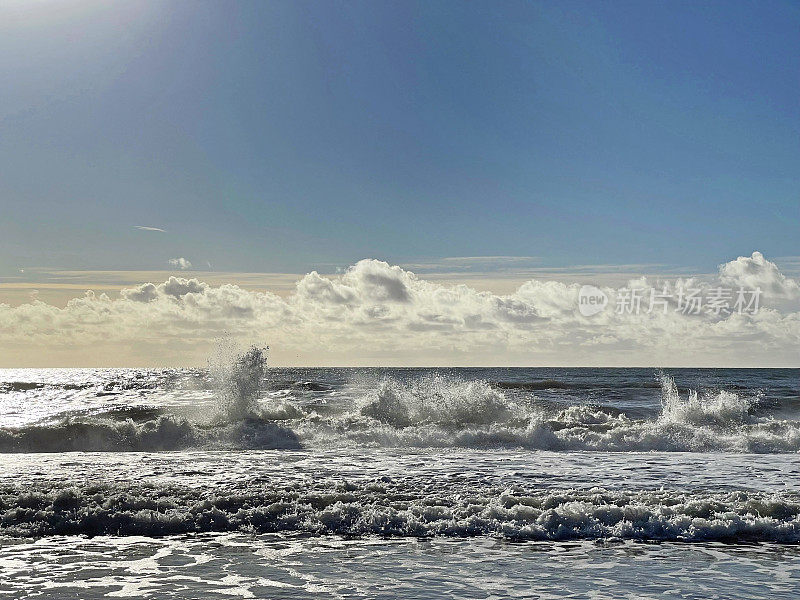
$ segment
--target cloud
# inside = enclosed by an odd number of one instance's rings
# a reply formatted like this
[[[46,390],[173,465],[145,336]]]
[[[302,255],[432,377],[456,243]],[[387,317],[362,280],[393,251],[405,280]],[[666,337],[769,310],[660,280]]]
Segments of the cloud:
[[[169,259],[168,263],[173,267],[183,270],[191,269],[192,263],[188,260],[182,257],[175,258]]]
[[[140,226],[138,225],[133,227],[136,229],[146,231],[151,231],[162,232],[166,233],[166,230],[165,230],[161,228],[148,226]]]
[[[278,360],[314,364],[414,364],[679,365],[798,366],[797,349],[800,345],[800,295],[796,294],[797,282],[785,276],[759,253],[723,264],[715,281],[688,279],[664,283],[641,278],[630,282],[639,289],[654,287],[673,291],[679,286],[761,285],[764,292],[758,314],[681,314],[672,303],[667,311],[645,312],[646,296],[640,314],[616,314],[616,289],[602,288],[610,300],[607,310],[587,318],[577,311],[580,284],[531,279],[509,294],[480,291],[466,285],[448,285],[430,281],[400,267],[370,258],[357,262],[340,275],[327,277],[314,272],[301,277],[287,297],[228,284],[212,285],[195,278],[171,277],[160,283],[145,283],[124,289],[116,298],[90,291],[61,308],[36,300],[16,307],[0,304],[0,364],[29,355],[89,356],[103,347],[133,354],[119,355],[119,363],[203,364],[212,340],[223,335],[272,345]]]
[[[760,288],[774,297],[787,298],[797,298],[800,294],[800,285],[795,281],[784,276],[779,270],[776,264],[766,260],[762,253],[756,251],[749,257],[740,257],[733,261],[720,265],[719,270],[721,281],[726,284],[751,288]]]

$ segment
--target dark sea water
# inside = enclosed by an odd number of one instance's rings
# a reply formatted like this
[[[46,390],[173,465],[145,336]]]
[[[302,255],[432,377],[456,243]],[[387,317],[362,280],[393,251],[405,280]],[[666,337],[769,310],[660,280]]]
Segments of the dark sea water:
[[[0,597],[353,598],[436,598],[565,597],[707,598],[800,597],[800,370],[508,368],[462,369],[264,369],[263,355],[252,352],[205,370],[86,369],[0,370]]]

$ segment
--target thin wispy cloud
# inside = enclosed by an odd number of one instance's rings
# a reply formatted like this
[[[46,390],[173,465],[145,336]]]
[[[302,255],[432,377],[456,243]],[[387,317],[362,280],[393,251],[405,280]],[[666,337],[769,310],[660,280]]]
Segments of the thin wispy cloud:
[[[467,256],[463,257],[448,257],[410,263],[401,263],[402,267],[418,273],[431,275],[460,274],[542,277],[547,278],[554,275],[605,274],[637,273],[647,272],[663,274],[671,273],[678,274],[684,270],[660,263],[603,264],[560,266],[544,265],[542,257],[530,256]],[[688,272],[695,272],[690,267]]]
[[[151,231],[162,232],[166,233],[166,230],[161,228],[148,226],[142,226],[138,225],[133,228],[136,229],[146,231]]]
[[[528,267],[541,264],[541,258],[532,256],[466,256],[464,257],[449,257],[427,260],[423,262],[405,263],[401,266],[420,272],[453,271],[472,271],[476,270],[491,271],[497,271],[512,268]]]

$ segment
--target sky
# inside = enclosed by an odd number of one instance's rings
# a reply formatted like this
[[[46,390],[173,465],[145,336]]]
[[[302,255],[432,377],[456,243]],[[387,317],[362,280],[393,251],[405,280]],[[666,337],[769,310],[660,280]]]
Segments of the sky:
[[[532,280],[570,286],[587,283],[615,288],[636,277],[722,281],[721,266],[743,259],[766,278],[784,277],[774,305],[784,321],[759,348],[760,365],[780,346],[780,364],[791,363],[800,343],[791,333],[800,210],[800,5],[792,2],[106,2],[13,0],[0,4],[0,81],[11,82],[0,89],[0,307],[1,366],[89,364],[111,360],[84,337],[75,340],[76,316],[54,312],[39,330],[19,329],[24,310],[64,311],[89,288],[120,303],[141,284],[167,285],[171,276],[194,279],[216,291],[231,286],[296,317],[311,273],[333,282],[364,276],[366,265],[386,264],[441,290],[460,284],[504,302]],[[574,343],[548,355],[542,345],[559,330],[551,323],[516,347],[510,336],[475,350],[481,335],[462,332],[424,358],[427,363],[544,362],[624,363],[639,355],[635,340],[590,355],[575,351]],[[371,353],[351,354],[360,321],[350,314],[347,331],[307,349],[269,328],[261,332],[293,349],[276,355],[285,363],[366,364],[415,360],[419,338],[396,337]],[[198,341],[131,337],[117,342],[117,363],[185,363],[199,360],[212,335],[232,324],[219,321],[210,328],[191,321]],[[694,361],[746,363],[745,350],[712,356],[704,341]],[[381,294],[354,292],[368,312]],[[304,327],[325,329],[328,315],[318,322],[303,314]],[[411,332],[421,313],[398,317]],[[531,311],[540,317],[548,311],[528,298]],[[469,312],[451,316],[467,327]]]

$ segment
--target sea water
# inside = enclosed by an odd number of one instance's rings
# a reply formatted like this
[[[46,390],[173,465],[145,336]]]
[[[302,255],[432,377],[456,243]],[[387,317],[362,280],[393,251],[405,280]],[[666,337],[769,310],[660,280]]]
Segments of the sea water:
[[[0,597],[18,598],[174,597],[179,598],[499,598],[509,596],[543,598],[797,598],[800,594],[800,386],[797,370],[549,368],[417,369],[267,369],[263,353],[256,349],[206,369],[29,369],[0,370]]]

